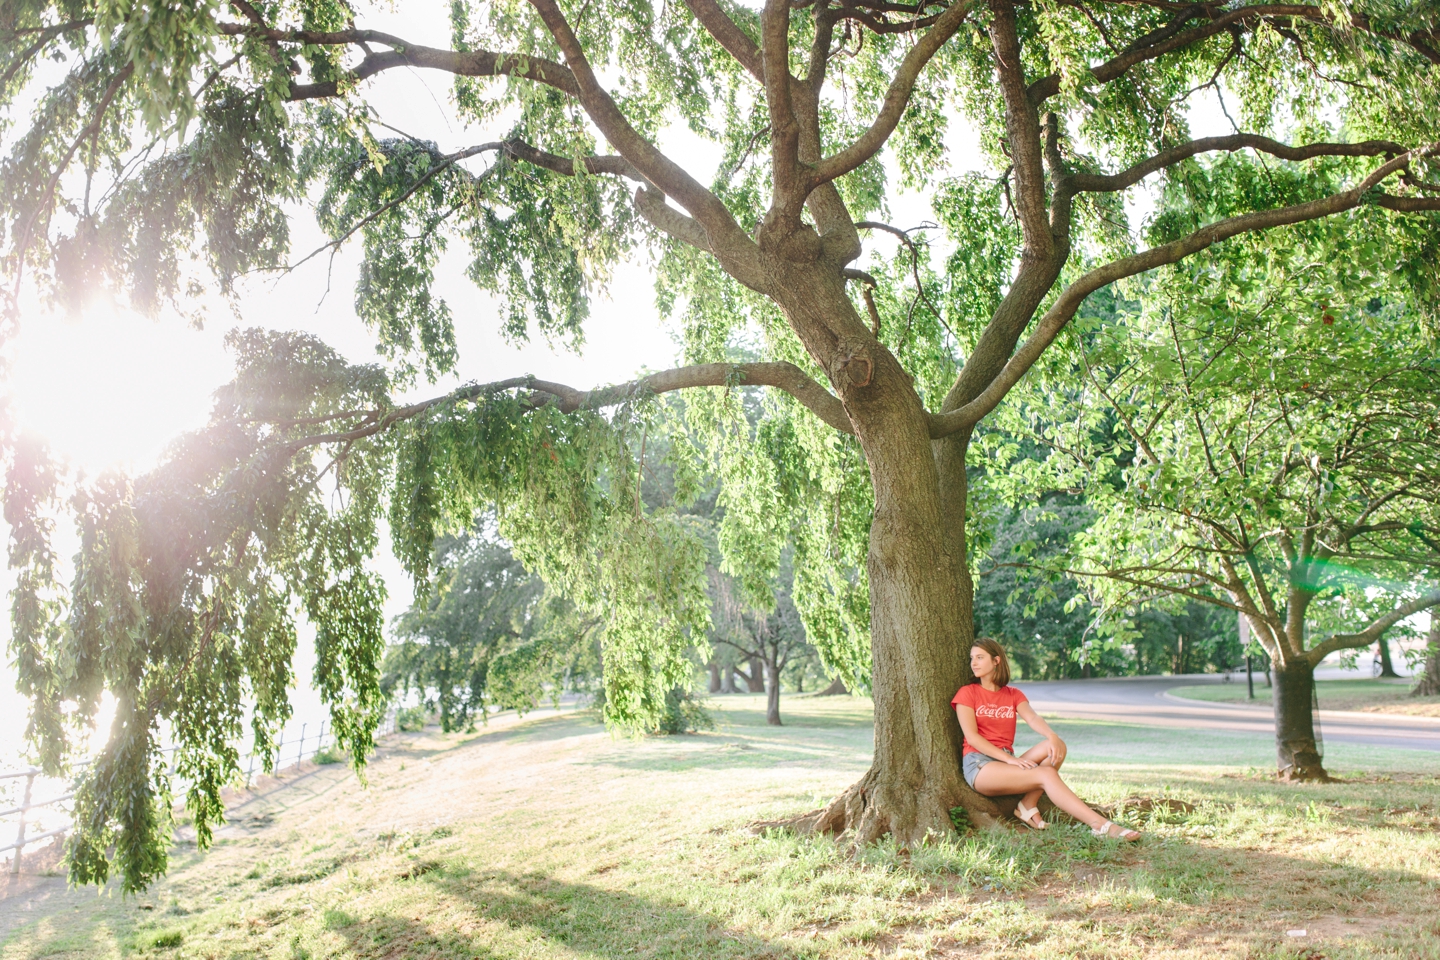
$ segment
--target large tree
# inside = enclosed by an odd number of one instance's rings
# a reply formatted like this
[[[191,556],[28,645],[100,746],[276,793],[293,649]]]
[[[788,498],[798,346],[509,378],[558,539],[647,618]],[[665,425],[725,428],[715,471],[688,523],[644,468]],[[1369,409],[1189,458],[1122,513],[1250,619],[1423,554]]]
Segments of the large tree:
[[[369,679],[375,589],[355,558],[374,546],[369,524],[387,498],[402,560],[422,571],[435,533],[488,497],[517,497],[505,534],[553,586],[570,579],[582,608],[611,594],[630,604],[607,631],[605,674],[659,690],[699,621],[702,569],[679,521],[626,520],[624,444],[603,445],[604,409],[682,387],[760,385],[775,391],[772,466],[740,477],[743,491],[774,479],[772,494],[735,513],[773,545],[737,537],[734,552],[778,564],[779,525],[800,522],[796,597],[813,641],[837,663],[870,663],[876,728],[873,768],[808,824],[868,841],[888,832],[903,844],[952,829],[949,809],[963,803],[982,821],[998,809],[966,789],[957,761],[961,735],[948,698],[966,678],[973,586],[966,545],[967,455],[973,430],[1031,367],[1093,291],[1237,237],[1329,217],[1384,222],[1412,262],[1434,264],[1430,154],[1437,138],[1436,18],[1428,5],[966,0],[767,0],[761,9],[701,0],[659,8],[634,0],[453,3],[451,40],[444,47],[365,27],[365,13],[343,2],[112,5],[72,0],[5,5],[0,23],[10,153],[0,191],[11,295],[20,296],[22,271],[60,302],[106,285],[140,307],[180,302],[208,275],[228,292],[239,273],[285,263],[288,202],[311,204],[335,245],[358,235],[365,255],[355,302],[399,373],[446,371],[454,361],[451,309],[429,289],[442,247],[466,243],[472,279],[501,297],[508,332],[576,336],[589,292],[637,242],[658,250],[665,300],[685,316],[688,366],[591,392],[524,376],[401,407],[362,370],[343,370],[311,344],[249,341],[240,383],[269,383],[281,399],[229,395],[231,447],[191,451],[213,467],[231,455],[250,457],[203,492],[225,491],[235,532],[264,521],[297,560],[286,562],[310,615],[341,624],[332,698]],[[91,639],[123,628],[134,640],[86,681],[118,688],[137,735],[182,703],[138,679],[208,658],[244,574],[269,562],[246,535],[223,541],[212,524],[192,546],[234,578],[191,564],[182,578],[145,583],[148,606],[121,626],[93,617]],[[69,681],[58,671],[42,524],[23,511],[44,501],[44,469],[19,470],[5,506],[17,531],[17,649],[44,730]],[[377,122],[370,92],[396,69],[452,74],[457,111],[495,135],[450,149]],[[324,564],[288,512],[252,517],[236,498],[266,484],[315,484],[317,451],[337,456],[331,479],[366,491],[333,516],[311,515],[330,551]],[[937,291],[907,289],[926,274],[917,238],[881,220],[895,181],[928,189],[955,249]],[[1207,183],[1207,205],[1137,248],[1122,201],[1144,181]],[[672,121],[718,144],[724,160],[708,186],[661,148]],[[98,787],[80,829],[81,877],[100,875],[115,816]],[[947,138],[973,124],[987,170],[937,182]],[[1245,126],[1229,135],[1192,138],[1186,110],[1211,90]],[[81,583],[97,596],[136,590],[151,567],[123,567],[129,555],[113,558],[125,575]],[[732,362],[729,335],[747,321],[763,331],[761,361]],[[195,763],[223,752],[222,736],[187,732]],[[867,242],[896,235],[903,247],[858,269]],[[563,467],[600,485],[589,500],[558,483]],[[264,381],[267,348],[306,362]],[[640,694],[606,701],[621,716],[655,706]],[[126,877],[140,883],[157,863],[131,851]],[[130,516],[122,484],[104,517]],[[575,570],[528,546],[545,538]],[[641,595],[658,597],[659,620],[642,618]],[[357,739],[374,718],[365,701],[355,713]],[[106,570],[100,538],[86,571]],[[146,823],[135,818],[122,834],[139,843]],[[151,644],[163,619],[168,647]]]

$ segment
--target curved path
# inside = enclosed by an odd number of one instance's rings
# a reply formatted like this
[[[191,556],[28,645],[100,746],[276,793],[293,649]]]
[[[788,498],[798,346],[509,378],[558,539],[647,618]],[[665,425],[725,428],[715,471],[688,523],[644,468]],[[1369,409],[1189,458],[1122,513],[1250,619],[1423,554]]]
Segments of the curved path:
[[[1100,720],[1158,726],[1221,730],[1274,737],[1274,726],[1271,708],[1185,700],[1168,694],[1170,689],[1202,683],[1220,683],[1221,677],[1214,675],[1175,676],[1030,682],[1017,682],[1041,714],[1063,718]],[[1328,741],[1440,751],[1440,718],[1321,710],[1318,714],[1322,737]],[[1242,675],[1234,682],[1245,683]]]

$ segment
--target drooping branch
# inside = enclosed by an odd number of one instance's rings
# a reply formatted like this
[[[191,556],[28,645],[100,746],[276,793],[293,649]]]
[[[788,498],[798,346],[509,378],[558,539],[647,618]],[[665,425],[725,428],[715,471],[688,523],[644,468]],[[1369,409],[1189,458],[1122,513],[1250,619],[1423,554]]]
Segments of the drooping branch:
[[[833,428],[845,433],[854,433],[840,400],[796,366],[787,362],[728,363],[702,364],[663,371],[620,384],[584,391],[529,375],[483,384],[472,384],[446,394],[401,407],[349,412],[341,416],[356,416],[359,421],[353,428],[293,439],[283,446],[291,453],[314,446],[335,443],[349,443],[380,434],[396,424],[413,419],[433,408],[518,389],[530,391],[529,398],[535,406],[553,404],[564,413],[607,408],[639,397],[695,387],[734,386],[770,386],[786,391]]]
[[[1377,641],[1386,630],[1407,617],[1440,604],[1440,590],[1433,590],[1375,620],[1364,629],[1354,633],[1336,634],[1317,644],[1305,653],[1305,657],[1312,665],[1317,665],[1328,655],[1339,650],[1364,647]]]
[[[1202,228],[1178,240],[1098,267],[1072,282],[1045,314],[1034,332],[1011,357],[996,377],[972,400],[952,411],[931,415],[931,436],[938,439],[974,425],[992,410],[1028,370],[1069,321],[1089,294],[1121,279],[1176,262],[1230,237],[1317,219],[1350,210],[1369,199],[1366,195],[1387,177],[1405,168],[1412,160],[1440,150],[1440,141],[1402,154],[1379,166],[1352,189],[1317,200],[1228,218]]]
[[[19,71],[56,38],[78,29],[83,29],[93,24],[93,19],[85,18],[51,25],[39,30],[36,38],[29,47],[15,55],[3,74],[0,74],[0,90],[4,89]]]
[[[1230,152],[1247,149],[1265,153],[1287,161],[1301,161],[1322,157],[1396,156],[1406,151],[1403,145],[1390,141],[1374,140],[1355,143],[1316,143],[1299,146],[1290,146],[1266,137],[1248,134],[1202,138],[1172,147],[1115,174],[1107,175],[1076,173],[1070,177],[1076,191],[1089,192],[1112,192],[1131,187],[1150,174],[1164,169],[1203,153],[1216,152]]]
[[[1216,15],[1213,7],[1198,4],[1183,9],[1166,25],[1141,37],[1115,57],[1089,70],[1093,82],[1106,83],[1123,76],[1134,66],[1191,46],[1237,27],[1268,18],[1298,19],[1333,27],[1334,23],[1321,7],[1307,4],[1257,4],[1235,8]],[[1376,29],[1367,17],[1351,14],[1349,27],[1406,43],[1433,63],[1440,63],[1440,55],[1424,36],[1416,34],[1399,34]],[[1028,91],[1031,101],[1037,105],[1060,91],[1061,74],[1053,73],[1032,83]],[[1186,29],[1185,24],[1208,14],[1211,18],[1206,23]]]
[[[46,218],[60,180],[78,150],[85,141],[96,136],[113,101],[134,72],[134,61],[129,61],[116,73],[101,95],[89,122],[73,139],[56,164],[52,173],[18,235],[14,253],[15,259],[14,284],[11,294],[12,307],[17,302],[27,253],[37,223]]]
[[[854,170],[880,151],[896,128],[909,105],[912,91],[922,71],[940,49],[959,29],[969,14],[976,0],[955,0],[936,20],[934,24],[907,52],[891,81],[879,111],[869,128],[844,150],[817,163],[812,180],[816,184],[832,181]]]

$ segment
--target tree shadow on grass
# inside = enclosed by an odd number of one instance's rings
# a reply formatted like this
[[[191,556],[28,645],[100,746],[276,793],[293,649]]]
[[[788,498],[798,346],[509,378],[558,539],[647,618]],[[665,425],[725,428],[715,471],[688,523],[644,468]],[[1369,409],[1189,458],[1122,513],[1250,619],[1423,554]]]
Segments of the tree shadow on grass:
[[[424,884],[434,892],[433,905],[359,920],[340,913],[326,925],[345,937],[355,957],[387,957],[490,958],[541,955],[547,946],[560,955],[575,954],[617,960],[639,957],[690,960],[698,958],[765,958],[795,960],[817,956],[813,949],[798,949],[726,926],[716,918],[676,904],[590,884],[560,881],[542,874],[473,871],[462,866],[444,865],[402,883]]]

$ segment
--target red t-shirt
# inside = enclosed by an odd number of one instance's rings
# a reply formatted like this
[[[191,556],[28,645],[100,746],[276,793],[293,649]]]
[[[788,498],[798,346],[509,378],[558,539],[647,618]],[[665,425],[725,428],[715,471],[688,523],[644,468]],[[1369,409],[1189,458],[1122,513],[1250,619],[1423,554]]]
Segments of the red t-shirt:
[[[975,711],[977,733],[994,745],[1006,750],[1012,750],[1016,732],[1016,710],[1019,704],[1027,702],[1027,697],[1015,687],[1007,685],[992,693],[986,690],[978,683],[969,683],[959,689],[952,701],[952,706],[964,705]],[[962,755],[977,751],[967,739],[963,746]]]

